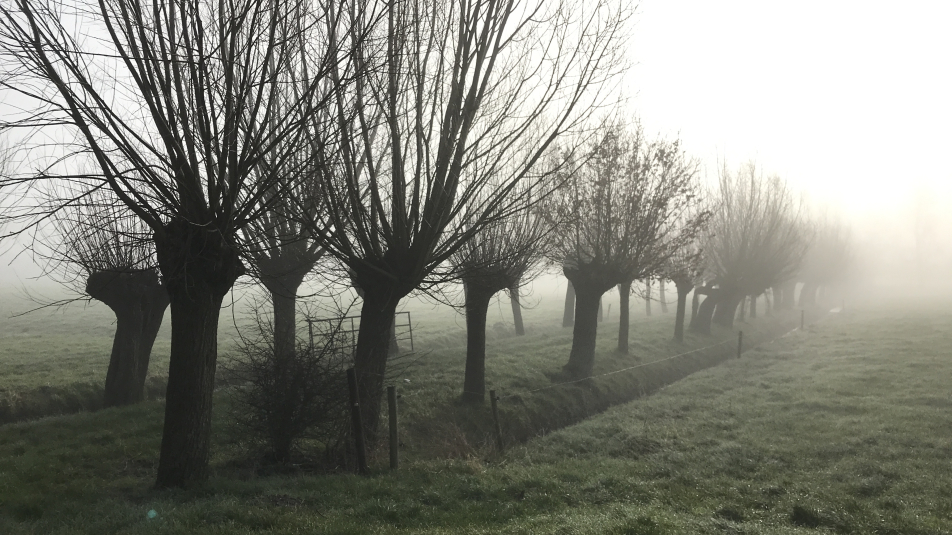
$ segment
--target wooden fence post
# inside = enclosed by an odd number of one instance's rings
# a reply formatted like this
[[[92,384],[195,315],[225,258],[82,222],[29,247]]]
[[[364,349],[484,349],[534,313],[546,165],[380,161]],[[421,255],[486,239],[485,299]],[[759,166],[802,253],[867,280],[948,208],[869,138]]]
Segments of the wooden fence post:
[[[494,426],[496,438],[496,444],[498,452],[502,452],[504,448],[498,414],[496,390],[490,390],[491,410],[494,422]]]
[[[355,441],[358,473],[365,474],[368,472],[366,458],[366,453],[361,413],[359,403],[357,381],[354,368],[348,368],[347,373],[351,410],[353,432]]]

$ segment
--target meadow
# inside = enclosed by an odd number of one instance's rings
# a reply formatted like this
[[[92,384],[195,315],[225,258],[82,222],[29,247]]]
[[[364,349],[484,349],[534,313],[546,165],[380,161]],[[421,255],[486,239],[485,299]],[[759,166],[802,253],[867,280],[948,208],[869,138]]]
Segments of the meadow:
[[[720,343],[733,350],[734,330],[689,337],[683,346],[670,341],[673,313],[645,316],[633,302],[632,356],[613,354],[617,316],[600,325],[596,380],[550,388],[572,342],[569,330],[560,328],[559,302],[542,292],[526,315],[528,335],[516,338],[506,317],[508,302],[495,307],[488,340],[488,384],[500,391],[506,452],[493,449],[487,408],[473,409],[454,402],[461,387],[465,337],[462,318],[429,303],[412,304],[418,356],[397,383],[401,392],[402,468],[388,472],[385,452],[376,451],[370,476],[313,473],[303,469],[270,474],[248,459],[248,445],[228,423],[227,391],[217,394],[211,482],[201,490],[152,491],[161,428],[162,400],[127,408],[53,417],[0,426],[0,533],[809,533],[821,530],[844,533],[952,533],[952,470],[949,466],[952,397],[943,379],[951,372],[952,310],[866,306],[821,317],[815,310],[808,329],[777,336],[799,322],[799,313],[752,319],[736,326],[763,343],[739,359],[710,357],[722,364],[689,374],[703,362],[659,361],[675,354]],[[609,375],[604,374],[642,364],[646,366]],[[25,367],[23,385],[33,381]]]

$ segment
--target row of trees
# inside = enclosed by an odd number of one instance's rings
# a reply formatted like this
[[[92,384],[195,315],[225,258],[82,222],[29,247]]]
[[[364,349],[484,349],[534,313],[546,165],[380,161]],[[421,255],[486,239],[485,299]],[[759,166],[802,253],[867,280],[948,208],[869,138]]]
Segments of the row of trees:
[[[3,121],[4,128],[20,128],[19,166],[0,183],[8,203],[3,214],[9,233],[37,229],[72,206],[85,206],[100,191],[121,208],[114,219],[135,218],[134,239],[148,238],[150,263],[118,269],[119,273],[157,273],[171,308],[172,339],[165,418],[156,485],[187,486],[207,478],[212,397],[217,357],[217,323],[222,300],[240,276],[255,272],[274,296],[277,338],[294,330],[292,301],[296,285],[322,255],[344,266],[364,295],[354,361],[361,393],[360,406],[371,437],[376,430],[392,320],[398,301],[412,292],[455,276],[450,260],[482,230],[546,197],[562,164],[541,165],[555,140],[585,137],[592,113],[609,101],[612,81],[623,65],[621,35],[630,10],[610,0],[569,6],[558,1],[462,0],[457,2],[325,0],[315,2],[244,0],[222,4],[203,0],[181,0],[145,5],[133,0],[70,3],[53,0],[11,0],[0,5],[0,40],[4,89],[33,104]],[[275,342],[278,354],[289,351],[289,342]]]
[[[812,230],[781,180],[763,178],[753,166],[721,174],[718,187],[707,193],[698,182],[698,165],[675,140],[648,139],[638,124],[596,117],[610,99],[613,80],[623,67],[621,36],[630,10],[610,0],[571,6],[558,1],[462,0],[453,2],[341,0],[298,1],[244,0],[223,4],[199,0],[177,0],[148,6],[129,0],[74,5],[53,0],[12,0],[0,6],[3,88],[35,104],[3,120],[4,129],[20,129],[19,166],[1,178],[7,234],[34,230],[52,270],[112,307],[120,318],[107,380],[107,405],[140,400],[151,346],[167,305],[171,308],[172,340],[165,416],[157,486],[189,486],[207,478],[219,311],[225,296],[241,275],[254,275],[272,298],[274,374],[287,377],[296,361],[296,295],[309,273],[348,281],[361,293],[360,328],[353,358],[368,435],[374,438],[390,350],[394,314],[401,298],[454,280],[464,283],[468,336],[464,400],[481,401],[485,396],[485,328],[487,304],[495,293],[508,289],[517,313],[519,287],[548,266],[559,266],[574,290],[573,345],[564,371],[575,378],[592,374],[600,297],[618,286],[622,300],[618,350],[628,352],[628,298],[634,280],[670,279],[678,292],[675,338],[682,339],[689,292],[707,296],[692,315],[691,328],[707,333],[712,322],[730,325],[741,301],[773,287],[777,296],[802,272],[814,286],[831,282],[842,270],[845,233]],[[803,262],[815,234],[830,244],[809,249],[812,260]]]

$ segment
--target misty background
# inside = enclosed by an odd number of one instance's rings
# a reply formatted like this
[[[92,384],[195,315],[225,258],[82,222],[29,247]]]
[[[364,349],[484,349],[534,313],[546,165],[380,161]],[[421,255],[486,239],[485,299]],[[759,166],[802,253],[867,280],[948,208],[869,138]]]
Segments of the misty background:
[[[811,210],[843,219],[853,230],[858,283],[905,289],[947,287],[952,265],[952,170],[946,153],[952,145],[952,70],[952,34],[945,28],[952,17],[952,4],[923,0],[901,3],[847,1],[782,3],[747,0],[728,0],[716,3],[699,0],[645,0],[639,3],[627,47],[632,66],[622,87],[648,133],[679,134],[687,152],[702,159],[702,174],[711,182],[722,165],[733,167],[752,159],[768,174],[777,174],[808,199]],[[40,270],[17,242],[8,242],[0,250],[0,284],[32,288],[51,285],[39,278]],[[0,109],[16,104],[3,101]]]

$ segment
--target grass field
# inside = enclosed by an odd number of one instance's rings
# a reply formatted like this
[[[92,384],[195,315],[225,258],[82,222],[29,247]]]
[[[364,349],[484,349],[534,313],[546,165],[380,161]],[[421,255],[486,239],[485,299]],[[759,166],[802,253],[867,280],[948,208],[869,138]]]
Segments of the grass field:
[[[458,322],[437,309],[420,308],[415,338],[430,345],[420,363],[407,372],[401,416],[408,426],[404,467],[390,474],[379,463],[372,477],[306,474],[262,475],[242,459],[243,445],[224,423],[227,399],[218,400],[212,481],[200,491],[150,491],[161,428],[161,402],[0,427],[0,533],[811,533],[820,530],[847,533],[952,533],[951,398],[947,379],[952,371],[952,310],[868,309],[830,315],[821,322],[676,383],[651,396],[620,405],[582,423],[512,447],[503,457],[493,454],[463,431],[462,409],[431,415],[457,395],[461,379],[463,334],[445,325]],[[537,307],[526,338],[517,340],[502,327],[489,339],[490,381],[506,392],[552,383],[544,373],[565,361],[570,335],[544,325],[557,317],[557,307]],[[643,361],[611,357],[612,321],[605,323],[599,341],[599,371],[670,355],[670,316],[656,315],[634,327],[635,352]],[[733,336],[728,332],[687,341],[689,348]],[[565,402],[584,391],[574,390],[561,394]],[[449,421],[434,427],[433,420],[446,417]]]

